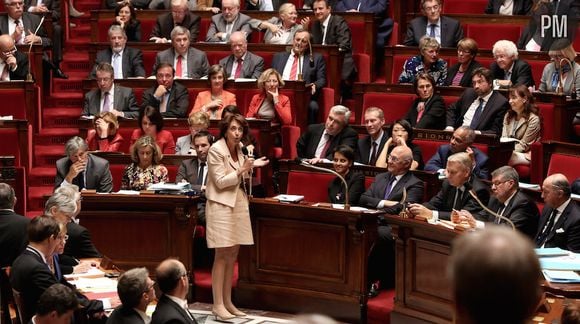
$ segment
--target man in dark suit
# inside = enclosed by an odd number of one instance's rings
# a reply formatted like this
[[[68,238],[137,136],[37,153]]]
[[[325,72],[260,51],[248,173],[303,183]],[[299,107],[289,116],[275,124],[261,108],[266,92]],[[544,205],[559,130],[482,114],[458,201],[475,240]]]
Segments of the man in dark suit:
[[[155,300],[155,290],[154,288],[155,282],[149,278],[149,274],[148,269],[144,268],[134,268],[123,273],[119,278],[117,286],[117,292],[122,304],[113,311],[107,320],[107,324],[144,324],[150,321],[150,317],[146,313],[148,305]]]
[[[315,0],[313,3],[313,9],[316,20],[311,25],[310,29],[313,44],[331,45],[337,45],[343,57],[342,70],[341,74],[342,86],[341,93],[349,99],[351,95],[351,87],[356,75],[356,69],[354,64],[354,60],[352,56],[352,42],[350,29],[343,17],[337,15],[331,14],[331,7],[328,0]]]
[[[144,78],[146,74],[143,64],[143,58],[142,51],[139,49],[128,47],[126,46],[127,38],[125,31],[120,25],[113,25],[109,28],[108,33],[110,48],[105,49],[97,52],[95,64],[89,78],[96,78],[96,68],[101,63],[108,63],[112,65],[115,70],[114,79],[139,78]]]
[[[136,9],[148,9],[149,4],[152,0],[132,0],[131,3]],[[105,4],[108,9],[115,9],[119,4],[123,3],[123,0],[105,0]]]
[[[170,63],[159,63],[155,72],[157,82],[157,86],[154,86],[144,91],[142,98],[142,107],[152,106],[153,108],[159,109],[163,117],[180,118],[185,118],[187,110],[189,107],[189,97],[187,89],[182,85],[174,81],[175,70]]]
[[[377,157],[381,154],[383,148],[389,137],[388,133],[382,129],[385,123],[383,110],[376,107],[370,107],[365,111],[364,122],[368,135],[358,140],[356,162],[373,166],[376,164]]]
[[[156,71],[160,63],[168,63],[172,65],[175,71],[174,77],[180,79],[199,79],[207,75],[208,71],[209,65],[206,53],[190,46],[190,35],[188,30],[180,26],[176,26],[171,33],[172,47],[158,53],[157,52],[155,63],[153,67],[153,71]]]
[[[492,172],[492,184],[491,188],[492,196],[487,207],[496,214],[506,217],[514,224],[515,228],[525,235],[532,241],[536,235],[538,230],[538,224],[540,215],[536,203],[532,200],[523,192],[519,190],[519,177],[517,171],[513,168],[509,166],[504,166],[497,169]],[[452,221],[459,223],[465,220],[469,223],[472,228],[482,228],[486,226],[485,222],[508,225],[506,221],[484,210],[474,217],[469,211],[463,211],[459,213],[458,217],[452,217]]]
[[[60,284],[54,284],[46,289],[39,298],[37,310],[30,323],[39,324],[71,323],[74,313],[79,307],[79,303],[73,290],[65,285],[58,283]]]
[[[17,200],[14,190],[11,186],[5,183],[0,183],[0,250],[3,251],[0,256],[0,268],[10,266],[17,256],[21,254],[26,247],[28,241],[27,234],[27,228],[29,221],[29,219],[14,212],[14,207]]]
[[[245,10],[249,10],[270,11],[278,11],[281,5],[288,2],[287,0],[250,0],[246,1],[246,6]]]
[[[26,80],[27,75],[29,72],[29,64],[27,55],[24,54],[18,51],[11,36],[7,35],[0,35],[0,81]]]
[[[510,15],[521,15],[525,16],[530,14],[532,9],[533,1],[523,0],[514,0],[512,3]],[[489,0],[489,1],[485,10],[485,14],[500,14],[500,10],[502,6],[505,6],[503,0]]]
[[[338,0],[333,6],[333,10],[336,12],[361,12],[365,13],[369,12],[374,14],[378,22],[377,30],[376,49],[383,48],[387,44],[393,29],[393,20],[388,15],[389,0],[383,0],[362,1],[356,0]]]
[[[103,62],[98,65],[96,69],[96,78],[98,88],[92,90],[85,94],[83,109],[80,116],[95,116],[103,112],[110,112],[119,117],[130,118],[134,118],[138,117],[139,108],[134,95],[133,89],[114,84],[114,73],[113,68],[110,64]]]
[[[424,16],[416,18],[410,21],[407,30],[407,35],[403,43],[405,46],[418,46],[421,38],[425,35],[436,38],[442,47],[456,47],[459,40],[463,39],[463,30],[459,21],[445,16],[441,16],[442,4],[440,0],[421,0],[421,9]]]
[[[487,166],[488,158],[482,151],[472,146],[475,139],[475,132],[467,126],[462,126],[455,130],[450,140],[450,144],[441,145],[434,156],[427,162],[424,168],[425,171],[437,172],[442,174],[446,166],[449,156],[459,152],[467,152],[474,155],[475,165],[473,172],[474,175],[482,179],[489,179],[489,171]]]
[[[264,70],[264,62],[263,58],[248,51],[247,50],[247,40],[245,36],[242,32],[233,32],[230,37],[229,43],[230,43],[232,54],[220,60],[219,63],[224,69],[229,79],[236,79],[240,78],[253,79],[258,79]]]
[[[158,286],[162,293],[152,317],[151,324],[178,323],[197,323],[193,316],[188,310],[187,297],[189,286],[189,278],[185,266],[179,261],[175,259],[166,259],[156,268],[156,277]]]
[[[580,209],[575,201],[571,199],[571,194],[570,185],[567,178],[562,174],[557,173],[549,176],[545,179],[542,185],[542,197],[545,203],[541,216],[537,233],[535,238],[536,248],[547,248],[556,247],[576,253],[580,252]]]
[[[492,50],[495,60],[490,66],[492,72],[493,78],[498,80],[498,84],[503,87],[508,87],[512,85],[517,85],[522,84],[531,87],[535,85],[532,73],[531,66],[525,61],[521,59],[518,59],[518,51],[516,45],[512,42],[508,40],[500,40],[495,43]]]
[[[74,184],[78,186],[80,190],[85,189],[94,189],[98,192],[105,192],[107,193],[112,191],[112,178],[108,161],[104,159],[88,153],[88,146],[84,139],[76,136],[67,141],[65,145],[65,152],[67,156],[56,161],[56,166],[55,189],[63,185]]]
[[[413,215],[422,217],[422,218],[435,220],[439,219],[450,220],[453,214],[466,210],[473,214],[479,213],[482,209],[478,202],[470,195],[472,191],[484,205],[488,205],[489,197],[488,187],[476,177],[472,175],[473,163],[471,158],[468,153],[462,152],[450,156],[447,162],[446,173],[447,177],[444,181],[441,189],[436,196],[432,197],[430,201],[423,204],[411,204],[408,209]]]
[[[282,76],[284,80],[304,80],[307,87],[309,87],[311,95],[308,111],[308,124],[314,124],[318,122],[318,116],[319,106],[317,101],[322,88],[326,85],[326,64],[322,56],[317,53],[310,54],[310,59],[307,57],[311,35],[308,31],[297,31],[294,36],[291,52],[283,52],[275,54],[272,61],[272,68],[276,69]]]
[[[466,88],[458,100],[447,108],[447,126],[444,130],[453,130],[461,126],[468,126],[478,133],[489,133],[501,135],[503,124],[503,119],[509,105],[507,99],[501,94],[493,90],[492,85],[493,78],[490,70],[485,68],[479,68],[474,70],[472,78],[473,82],[473,88]]]
[[[231,34],[236,31],[240,31],[245,33],[248,38],[252,31],[250,24],[251,18],[248,16],[239,12],[240,8],[240,0],[222,0],[222,13],[212,16],[210,25],[206,37],[206,42],[228,42]]]
[[[200,197],[197,208],[198,212],[198,223],[205,224],[205,188],[207,181],[207,157],[209,149],[213,143],[213,137],[207,130],[202,130],[194,135],[193,139],[193,143],[197,158],[195,159],[191,159],[183,160],[178,170],[176,177],[176,182],[182,182],[184,181],[190,183],[192,189],[199,193]]]
[[[325,123],[321,124],[309,125],[307,131],[302,134],[296,144],[297,152],[298,157],[302,159],[309,159],[311,164],[315,164],[325,159],[329,160],[333,160],[333,152],[336,147],[342,144],[349,146],[356,151],[358,135],[356,131],[351,128],[348,123],[351,113],[347,107],[339,105],[332,107]]]
[[[401,203],[403,196],[403,190],[406,190],[406,202],[413,203],[418,203],[423,200],[424,184],[409,171],[413,160],[412,151],[408,147],[396,146],[389,156],[388,171],[377,175],[369,188],[360,198],[360,205],[365,207],[384,210],[387,214],[399,214],[405,206]],[[391,227],[386,222],[383,217],[379,215],[378,238],[373,245],[369,258],[368,275],[371,286],[369,296],[375,296],[379,287],[384,288],[394,286],[395,261],[394,242],[391,232]]]
[[[172,8],[170,13],[163,14],[157,18],[155,26],[153,28],[149,41],[153,41],[157,43],[168,43],[171,39],[171,33],[176,26],[180,26],[188,30],[190,34],[190,38],[191,42],[197,42],[201,22],[201,18],[190,11],[188,9],[186,0],[172,0],[171,4]]]

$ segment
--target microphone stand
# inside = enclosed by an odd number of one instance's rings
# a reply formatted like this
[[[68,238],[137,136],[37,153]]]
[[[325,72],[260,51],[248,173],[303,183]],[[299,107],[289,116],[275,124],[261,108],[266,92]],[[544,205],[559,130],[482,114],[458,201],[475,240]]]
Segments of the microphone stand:
[[[488,213],[489,213],[497,218],[498,218],[505,221],[511,225],[513,231],[516,231],[515,226],[513,222],[508,218],[504,216],[498,214],[494,212],[485,206],[480,200],[477,196],[475,192],[472,189],[468,191],[470,195],[474,198],[479,205],[481,207]]]
[[[333,174],[337,176],[343,183],[345,187],[345,197],[344,210],[350,210],[348,185],[346,181],[343,176],[340,175],[340,174],[333,170],[325,168],[315,166],[305,161],[300,161],[300,165],[313,169],[324,172]]]
[[[27,56],[28,56],[29,66],[28,72],[26,77],[26,81],[28,81],[32,82],[33,80],[33,78],[31,72],[30,72],[32,64],[31,59],[31,51],[34,44],[34,42],[31,42],[29,48]],[[44,15],[43,14],[41,20],[36,29],[33,35],[36,36],[44,21],[46,16]]]

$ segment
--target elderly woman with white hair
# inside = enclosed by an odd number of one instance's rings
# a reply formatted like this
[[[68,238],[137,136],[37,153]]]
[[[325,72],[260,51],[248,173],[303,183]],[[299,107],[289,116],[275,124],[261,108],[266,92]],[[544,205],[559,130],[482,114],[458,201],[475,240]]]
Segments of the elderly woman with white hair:
[[[531,68],[527,62],[518,58],[518,50],[516,46],[512,41],[506,40],[499,40],[494,45],[492,51],[495,61],[490,65],[490,69],[499,86],[504,87],[508,87],[512,85],[516,85],[523,84],[529,87],[535,86]]]
[[[404,64],[403,69],[398,81],[400,83],[413,83],[417,74],[421,72],[427,73],[433,77],[437,86],[442,86],[447,78],[447,62],[439,57],[439,51],[441,47],[438,41],[434,37],[423,36],[419,43],[420,54],[407,59]]]
[[[294,38],[294,34],[298,31],[304,29],[303,24],[302,26],[303,20],[299,25],[297,22],[298,14],[295,5],[291,3],[283,3],[279,9],[279,17],[273,17],[267,20],[252,19],[250,22],[251,27],[255,29],[266,29],[264,38],[264,42],[268,44],[292,44]]]
[[[554,41],[548,53],[551,60],[544,68],[539,88],[539,92],[558,92],[560,87],[562,92],[568,95],[572,93],[574,88],[578,94],[580,90],[580,64],[574,63],[576,55],[577,55],[572,43],[566,39],[560,39],[555,41]]]

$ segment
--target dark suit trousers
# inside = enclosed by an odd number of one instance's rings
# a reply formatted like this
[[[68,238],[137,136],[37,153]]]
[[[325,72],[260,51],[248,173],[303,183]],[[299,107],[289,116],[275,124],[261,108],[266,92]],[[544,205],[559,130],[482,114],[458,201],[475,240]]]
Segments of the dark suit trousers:
[[[368,262],[368,283],[370,284],[380,280],[380,289],[393,288],[395,283],[395,241],[392,236],[391,227],[380,216],[380,222],[378,228],[378,236],[371,249]]]

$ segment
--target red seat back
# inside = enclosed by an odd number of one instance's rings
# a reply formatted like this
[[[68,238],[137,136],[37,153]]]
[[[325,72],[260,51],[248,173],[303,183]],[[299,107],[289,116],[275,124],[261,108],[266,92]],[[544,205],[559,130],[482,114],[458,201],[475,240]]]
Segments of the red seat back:
[[[371,59],[369,55],[364,53],[361,53],[357,54],[353,54],[353,58],[356,66],[358,70],[358,82],[362,82],[369,83],[371,82],[371,65],[370,61]]]
[[[314,202],[328,202],[328,192],[327,190],[329,182],[334,178],[335,175],[310,172],[292,171],[288,175],[287,194],[303,195],[305,201]]]
[[[541,140],[553,140],[555,132],[555,116],[554,105],[551,103],[541,103],[537,104],[538,108],[539,108],[539,112],[541,120]]]
[[[557,173],[561,173],[565,175],[569,180],[573,180],[580,177],[580,168],[577,166],[580,165],[580,156],[568,155],[560,153],[553,153],[551,156],[547,172],[547,176]]]
[[[372,106],[381,108],[384,112],[385,118],[385,122],[388,124],[404,117],[411,106],[416,96],[412,94],[386,93],[367,93],[363,95],[363,111]],[[361,125],[364,121],[362,120],[364,116],[361,116]]]
[[[547,63],[546,61],[538,61],[528,60],[527,62],[529,63],[532,71],[532,75],[535,83],[536,88],[539,88],[543,71],[544,68]]]
[[[414,138],[413,143],[417,145],[421,148],[422,158],[425,163],[431,159],[436,153],[440,145],[448,144],[448,142],[444,141],[425,140],[423,139],[415,139]]]
[[[471,23],[466,25],[466,36],[476,40],[480,48],[491,49],[495,43],[500,39],[504,39],[512,41],[516,44],[521,33],[521,27],[517,25],[503,24],[479,24]]]
[[[394,55],[393,59],[392,74],[393,75],[389,76],[386,76],[386,80],[389,80],[389,77],[390,77],[392,85],[393,84],[397,84],[401,73],[403,70],[405,62],[409,57],[408,56],[398,55]]]
[[[443,12],[446,14],[483,14],[487,5],[488,1],[486,0],[445,0],[443,7]]]
[[[12,115],[14,119],[27,119],[26,112],[26,93],[23,88],[19,89],[3,89],[0,91],[0,95],[2,99],[2,105],[0,105],[0,116],[7,116]]]

